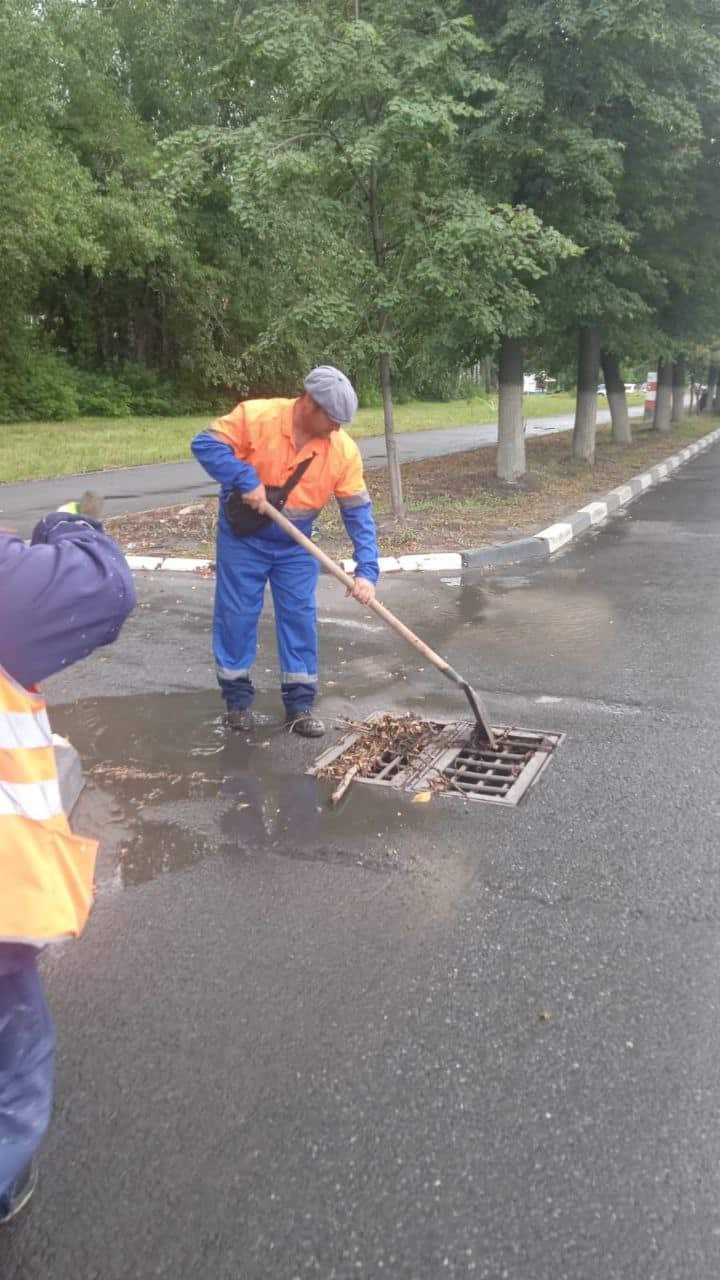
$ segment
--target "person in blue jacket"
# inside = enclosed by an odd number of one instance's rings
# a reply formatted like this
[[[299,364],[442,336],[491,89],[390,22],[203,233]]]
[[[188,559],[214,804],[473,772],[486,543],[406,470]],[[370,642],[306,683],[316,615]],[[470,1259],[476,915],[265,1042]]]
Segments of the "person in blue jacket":
[[[98,647],[113,643],[136,603],[133,578],[122,552],[96,519],[80,510],[51,513],[37,524],[30,545],[14,534],[0,529],[0,665],[13,680],[27,689],[85,657]],[[54,1031],[37,968],[38,949],[27,943],[0,943],[0,1225],[12,1220],[29,1199],[36,1182],[35,1154],[47,1130],[51,1107],[54,1051]]]
[[[318,366],[306,376],[302,394],[294,398],[247,400],[210,425],[191,442],[194,456],[221,487],[217,542],[217,575],[213,637],[216,673],[231,728],[251,728],[254,689],[250,673],[256,654],[258,624],[267,582],[272,590],[281,673],[281,691],[288,728],[304,737],[319,737],[325,729],[313,714],[318,678],[316,590],[319,570],[315,559],[262,514],[268,502],[283,509],[284,515],[309,537],[313,523],[330,497],[335,497],[357,561],[353,595],[362,605],[373,601],[379,570],[376,530],[358,446],[340,424],[352,422],[359,401],[347,376],[332,366]]]

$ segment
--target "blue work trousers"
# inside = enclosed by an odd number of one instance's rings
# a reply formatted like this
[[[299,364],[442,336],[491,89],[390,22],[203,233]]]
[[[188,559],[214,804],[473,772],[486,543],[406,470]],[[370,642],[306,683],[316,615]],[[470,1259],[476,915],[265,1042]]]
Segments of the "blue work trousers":
[[[218,529],[216,589],[213,634],[213,642],[217,679],[228,709],[249,707],[255,692],[251,677],[251,669],[256,656],[258,624],[263,605],[266,583],[270,584],[274,603],[277,643],[281,669],[281,692],[287,714],[296,715],[312,708],[316,695],[318,674],[316,593],[319,570],[317,562],[302,548],[288,541],[258,535],[240,539],[228,529],[221,516]]]
[[[38,1149],[47,1131],[52,1103],[55,1033],[37,968],[37,952],[31,947],[0,944],[0,1196],[7,1192]]]

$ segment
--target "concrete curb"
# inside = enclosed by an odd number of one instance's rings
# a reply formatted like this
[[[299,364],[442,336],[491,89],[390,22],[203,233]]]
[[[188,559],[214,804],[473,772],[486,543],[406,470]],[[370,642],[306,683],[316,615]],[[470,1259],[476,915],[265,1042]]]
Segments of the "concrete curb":
[[[612,515],[658,484],[687,462],[720,440],[720,429],[716,429],[676,454],[655,465],[612,490],[601,500],[594,501],[573,513],[567,520],[551,525],[534,536],[495,546],[467,550],[461,553],[462,568],[492,567],[548,558],[592,527],[603,523]]]
[[[612,490],[601,500],[594,501],[581,508],[566,520],[549,526],[536,535],[507,543],[456,552],[444,552],[380,558],[380,573],[431,571],[456,572],[463,568],[492,567],[546,559],[593,526],[604,523],[611,515],[666,478],[679,467],[720,440],[719,428],[689,446]],[[127,562],[132,571],[149,571],[192,572],[202,576],[213,574],[213,564],[210,560],[175,557],[127,556]],[[340,563],[348,573],[356,568],[353,560],[345,560]]]
[[[379,562],[381,574],[405,571],[456,571],[462,568],[462,553],[445,553],[420,554],[397,557],[381,557]],[[126,558],[129,566],[133,571],[152,571],[193,572],[204,576],[212,572],[213,561],[204,559],[189,559],[172,557],[133,556],[129,554]],[[352,572],[356,566],[353,560],[342,560],[340,565],[348,572]]]

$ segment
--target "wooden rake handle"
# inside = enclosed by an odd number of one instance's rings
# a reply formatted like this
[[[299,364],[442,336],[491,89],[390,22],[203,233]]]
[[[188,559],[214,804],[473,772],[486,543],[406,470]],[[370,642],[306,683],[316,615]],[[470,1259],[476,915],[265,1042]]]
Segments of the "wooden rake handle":
[[[267,516],[290,537],[309,552],[325,569],[352,593],[355,586],[355,579],[294,525],[288,518],[268,503],[263,513]],[[371,610],[413,646],[440,671],[445,673],[451,670],[449,664],[378,600],[375,599],[365,606]]]
[[[432,665],[465,693],[479,727],[490,745],[494,747],[494,739],[485,709],[477,694],[462,677],[438,654],[384,605],[379,600],[375,599],[366,606],[427,659]],[[301,531],[285,516],[269,503],[262,512],[299,545],[306,549],[325,569],[352,593],[355,585],[355,579],[343,570],[338,564]]]

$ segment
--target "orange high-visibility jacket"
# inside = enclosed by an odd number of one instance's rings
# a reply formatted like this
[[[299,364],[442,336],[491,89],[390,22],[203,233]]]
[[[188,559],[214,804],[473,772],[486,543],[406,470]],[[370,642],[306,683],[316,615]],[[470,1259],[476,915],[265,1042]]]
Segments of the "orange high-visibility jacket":
[[[59,938],[79,935],[86,921],[91,905],[97,842],[73,835],[62,808],[52,734],[43,697],[20,686],[0,666],[0,942],[23,943],[39,946]]]
[[[258,479],[267,485],[282,485],[305,458],[314,455],[312,463],[293,490],[285,513],[289,518],[310,519],[316,517],[331,497],[335,495],[341,508],[354,508],[370,504],[364,480],[362,458],[355,442],[345,430],[339,429],[326,439],[311,439],[300,451],[296,451],[292,430],[294,399],[275,398],[241,402],[228,414],[215,420],[210,427],[212,435],[231,446],[236,457],[254,469]]]

